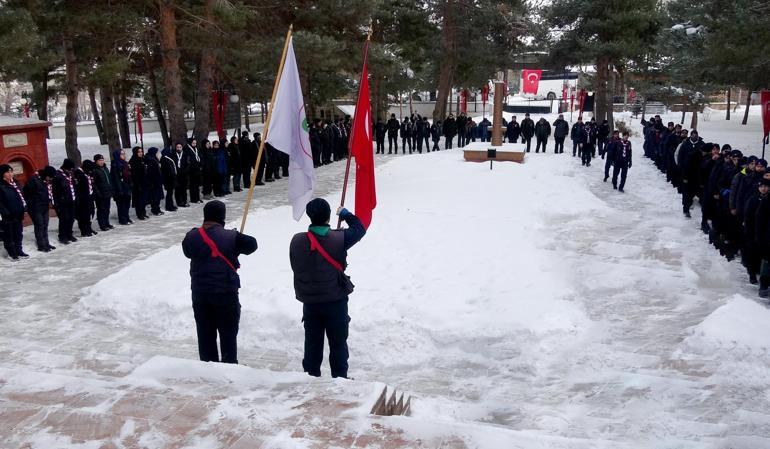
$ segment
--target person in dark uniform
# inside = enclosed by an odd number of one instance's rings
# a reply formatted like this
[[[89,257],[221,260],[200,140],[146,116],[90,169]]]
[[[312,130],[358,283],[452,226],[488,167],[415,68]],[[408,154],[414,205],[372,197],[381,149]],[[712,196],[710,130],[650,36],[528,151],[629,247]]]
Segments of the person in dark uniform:
[[[171,155],[176,167],[176,183],[174,193],[177,207],[189,207],[189,204],[187,200],[188,178],[189,170],[189,160],[188,156],[184,150],[182,142],[176,142],[174,150]]]
[[[156,216],[164,215],[160,207],[161,201],[164,197],[163,190],[163,181],[157,147],[150,147],[145,156],[146,178],[146,198],[147,202],[150,206],[151,213]],[[207,181],[210,189],[212,179],[209,171],[206,175]],[[209,152],[212,150],[204,150]]]
[[[165,210],[170,212],[178,210],[174,201],[177,173],[177,166],[170,149],[164,148],[161,153],[160,163],[163,185],[165,192]]]
[[[553,133],[555,141],[554,153],[557,154],[563,153],[564,149],[564,142],[566,138],[569,133],[569,124],[563,119],[563,114],[559,114],[558,118],[553,122]]]
[[[535,126],[534,121],[530,118],[529,113],[526,113],[524,120],[522,120],[520,128],[521,129],[522,143],[526,143],[526,152],[530,152],[532,138],[535,132]]]
[[[295,234],[290,244],[290,261],[294,276],[294,286],[296,299],[303,303],[303,319],[305,334],[303,368],[309,375],[320,377],[323,357],[324,333],[328,339],[330,351],[329,360],[332,377],[348,377],[348,351],[347,342],[349,321],[348,310],[348,296],[352,291],[345,275],[347,251],[365,235],[366,230],[360,220],[346,209],[342,208],[338,209],[338,215],[349,227],[343,230],[331,230],[329,226],[330,214],[330,206],[324,199],[316,198],[307,203],[306,212],[312,223],[307,232]]]
[[[623,138],[616,147],[616,152],[613,164],[614,166],[612,183],[613,181],[613,187],[623,193],[628,169],[632,167],[632,148],[631,143],[628,139],[630,134],[627,131],[623,133]],[[618,174],[620,174],[620,183],[618,186]]]
[[[110,172],[106,166],[104,157],[99,153],[94,156],[94,161],[96,165],[93,172],[94,188],[94,195],[96,210],[97,222],[101,231],[106,231],[114,228],[109,221],[111,201],[112,201],[113,191]]]
[[[509,143],[517,143],[521,132],[520,126],[517,121],[516,116],[513,116],[511,121],[509,122],[506,128],[506,136]]]
[[[544,154],[546,151],[548,138],[551,133],[551,126],[544,118],[540,118],[535,127],[536,145],[536,153],[538,153],[542,145],[542,147]]]
[[[202,147],[200,151],[202,178],[202,197],[204,201],[212,199],[213,195],[214,176],[216,171],[212,144],[211,140],[205,139],[202,142]],[[146,163],[149,159],[145,157]],[[148,197],[148,204],[149,202],[149,195]],[[156,161],[158,160],[156,155]]]
[[[237,364],[237,338],[241,309],[238,293],[240,281],[237,271],[240,265],[238,259],[239,254],[251,254],[257,250],[257,242],[255,238],[237,231],[225,229],[226,205],[217,199],[204,204],[204,220],[201,228],[194,228],[187,233],[182,243],[183,254],[191,260],[190,267],[192,302],[198,339],[199,356],[201,361],[230,363]],[[217,333],[220,339],[221,359],[217,346]]]
[[[188,160],[188,183],[191,203],[202,203],[200,188],[202,183],[202,163],[198,147],[197,139],[191,138],[184,150]]]
[[[684,141],[679,149],[676,162],[680,172],[682,184],[680,190],[682,197],[683,215],[688,218],[691,218],[690,209],[694,203],[694,199],[699,193],[699,171],[705,145],[703,141],[698,135],[697,131],[693,129],[689,138]]]
[[[23,188],[23,194],[27,204],[27,211],[34,225],[34,232],[38,251],[44,252],[48,252],[56,248],[49,243],[48,231],[50,206],[53,201],[52,188],[52,184],[53,180],[56,175],[56,171],[53,167],[47,166],[45,168],[38,170],[38,173],[30,178]]]
[[[309,130],[309,139],[311,146],[311,150],[314,163],[314,167],[318,168],[321,164],[322,142],[321,138],[322,126],[321,119],[315,118]],[[266,159],[266,154],[263,154],[263,159],[267,160]]]
[[[129,216],[129,212],[131,201],[132,184],[131,183],[131,172],[128,164],[125,160],[125,152],[122,150],[117,150],[113,152],[111,164],[111,171],[113,190],[113,197],[116,204],[119,224],[126,225],[133,223]]]
[[[422,138],[424,141],[426,152],[430,151],[430,143],[431,135],[431,125],[427,117],[423,117],[423,121]]]
[[[608,139],[610,135],[610,130],[608,120],[605,119],[599,127],[597,132],[598,152],[602,159],[604,159],[606,150],[605,148],[608,142]]]
[[[26,201],[23,196],[20,186],[18,186],[13,178],[13,169],[10,165],[4,164],[0,166],[0,229],[2,229],[2,237],[4,246],[9,256],[13,260],[30,257],[23,250],[22,244],[23,238],[23,222],[26,205]]]
[[[387,131],[386,126],[382,119],[378,119],[374,127],[375,138],[376,142],[376,154],[384,154],[384,142]]]
[[[585,126],[582,120],[582,116],[579,116],[576,123],[572,125],[570,133],[570,137],[573,143],[573,158],[577,155],[582,155],[581,149],[583,141],[587,141],[585,134]]]
[[[80,232],[82,237],[89,237],[97,234],[97,231],[93,230],[92,225],[92,218],[95,212],[94,201],[94,194],[92,174],[96,164],[90,160],[84,160],[82,164],[82,168],[76,168],[74,172],[76,195],[76,218]]]
[[[402,154],[406,154],[407,145],[409,149],[409,154],[412,154],[412,125],[408,118],[404,118],[404,119],[400,126],[400,135],[402,143]]]
[[[450,113],[444,122],[442,128],[445,138],[445,149],[452,149],[453,141],[454,137],[457,133],[457,124],[453,114]]]
[[[761,256],[759,244],[756,239],[757,211],[760,203],[766,199],[770,190],[770,180],[762,178],[757,181],[756,191],[752,193],[750,197],[746,202],[742,216],[744,217],[743,226],[744,236],[741,254],[742,262],[746,269],[749,276],[749,280],[751,284],[757,284],[761,265]]]
[[[255,180],[255,185],[260,186],[265,185],[264,180],[267,164],[267,160],[266,153],[263,146],[263,153],[260,159]],[[258,132],[254,132],[253,137],[252,144],[255,158],[259,157],[259,148],[261,145],[261,134]],[[311,144],[311,152],[314,151]],[[256,158],[255,163],[256,165]]]
[[[443,133],[442,127],[442,123],[439,119],[432,124],[430,129],[431,137],[433,143],[432,150],[435,151],[440,151],[439,145],[440,139]],[[428,152],[432,151],[431,150],[429,148]]]
[[[610,175],[610,167],[612,167],[616,153],[617,148],[621,141],[620,136],[618,130],[613,130],[612,137],[605,147],[604,149],[606,158],[605,159],[604,176],[603,181],[606,183]]]
[[[146,210],[147,202],[147,196],[146,163],[144,157],[144,150],[137,146],[132,149],[132,155],[128,162],[131,172],[131,192],[132,206],[134,207],[136,215],[139,220],[147,220],[149,217]]]
[[[388,154],[392,154],[394,148],[397,154],[398,148],[398,133],[400,129],[400,124],[396,118],[395,114],[391,114],[391,118],[387,121],[387,129],[389,148]]]
[[[53,201],[59,221],[58,238],[59,242],[65,245],[78,240],[73,235],[73,227],[75,219],[75,205],[76,197],[74,181],[72,175],[75,165],[73,161],[65,158],[53,182]]]
[[[253,168],[256,163],[256,153],[248,131],[243,131],[238,143],[241,157],[241,169],[243,186],[248,189],[251,185],[251,175]]]

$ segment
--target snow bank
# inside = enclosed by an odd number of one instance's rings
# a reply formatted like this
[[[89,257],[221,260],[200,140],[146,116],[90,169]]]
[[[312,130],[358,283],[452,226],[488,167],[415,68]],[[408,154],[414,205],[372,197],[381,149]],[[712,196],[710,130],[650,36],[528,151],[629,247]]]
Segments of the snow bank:
[[[458,152],[443,152],[395,160],[378,169],[378,205],[368,235],[350,251],[348,271],[357,287],[350,301],[352,357],[378,366],[425,361],[436,356],[439,346],[461,340],[466,336],[498,338],[516,332],[534,333],[575,332],[586,319],[581,309],[569,299],[573,293],[561,271],[558,254],[537,248],[558,246],[558,238],[547,227],[551,214],[587,214],[605,206],[572,176],[553,174],[550,169],[557,155],[532,158],[524,165],[498,163],[491,172],[488,165],[463,162]],[[242,258],[242,316],[240,342],[242,354],[257,348],[281,350],[299,356],[302,346],[301,304],[295,300],[287,247],[293,233],[305,231],[309,221],[293,222],[288,206],[252,212],[246,231],[257,238],[260,248],[254,255]],[[188,262],[177,245],[127,267],[95,284],[79,302],[83,313],[120,325],[137,328],[165,339],[195,338],[194,321],[190,303]],[[187,229],[179,229],[180,242]],[[339,198],[327,198],[333,205]]]
[[[699,324],[692,329],[692,335],[686,339],[686,343],[695,348],[700,348],[702,352],[725,350],[732,352],[762,352],[770,349],[770,339],[766,338],[768,326],[770,322],[770,309],[766,306],[737,293],[729,299],[727,303],[718,308]]]

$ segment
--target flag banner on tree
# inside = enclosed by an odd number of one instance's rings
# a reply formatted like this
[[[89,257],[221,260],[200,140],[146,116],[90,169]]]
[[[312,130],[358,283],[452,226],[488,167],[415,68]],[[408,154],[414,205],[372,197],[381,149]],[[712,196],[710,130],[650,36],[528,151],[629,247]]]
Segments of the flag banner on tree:
[[[356,164],[355,209],[355,214],[367,230],[372,220],[372,212],[376,205],[376,195],[373,150],[373,140],[369,83],[367,61],[365,55],[354,119],[352,124],[350,141],[351,155],[355,158]],[[368,51],[364,51],[366,56]]]
[[[293,216],[295,220],[299,220],[305,212],[306,205],[312,197],[315,185],[315,173],[309,139],[308,126],[298,70],[293,47],[293,38],[289,39],[288,49],[276,94],[276,98],[272,110],[272,116],[266,141],[276,149],[289,155],[289,174],[288,193],[289,201],[293,208]]]
[[[467,113],[467,105],[469,94],[469,93],[468,89],[463,89],[460,94],[460,108],[461,112],[466,113]]]
[[[760,101],[762,108],[762,116],[764,132],[764,136],[768,136],[770,133],[770,91],[766,90],[762,90],[760,94]]]
[[[541,78],[542,74],[542,70],[522,70],[522,92],[526,94],[537,94],[538,90],[539,82]]]
[[[489,86],[485,84],[481,89],[481,96],[483,104],[485,104],[488,102],[489,92]]]
[[[567,101],[567,92],[568,88],[566,84],[563,85],[562,98],[562,100],[565,104]]]

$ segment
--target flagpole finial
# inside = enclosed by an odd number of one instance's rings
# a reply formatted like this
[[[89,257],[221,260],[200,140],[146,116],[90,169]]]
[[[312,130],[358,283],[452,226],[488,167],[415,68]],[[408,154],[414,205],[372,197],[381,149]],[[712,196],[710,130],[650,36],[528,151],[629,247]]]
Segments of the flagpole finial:
[[[289,31],[293,31],[293,24],[294,23],[290,24]]]
[[[371,39],[372,34],[373,30],[373,21],[371,17],[370,16],[369,23],[369,28],[367,37],[367,41],[370,41]]]

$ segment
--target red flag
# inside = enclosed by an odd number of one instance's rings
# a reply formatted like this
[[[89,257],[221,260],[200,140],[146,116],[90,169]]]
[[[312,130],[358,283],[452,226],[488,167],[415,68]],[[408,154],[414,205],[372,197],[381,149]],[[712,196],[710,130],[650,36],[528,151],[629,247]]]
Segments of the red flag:
[[[764,136],[768,136],[770,133],[770,91],[766,90],[762,90],[760,94],[760,101],[762,108],[762,116],[764,132]]]
[[[362,222],[367,230],[372,220],[372,211],[376,206],[376,196],[373,151],[373,140],[372,123],[367,61],[369,41],[367,41],[365,51],[358,98],[350,136],[350,153],[356,160],[355,213]]]
[[[526,94],[537,94],[538,90],[539,82],[541,78],[542,74],[542,70],[522,70],[522,92]]]

